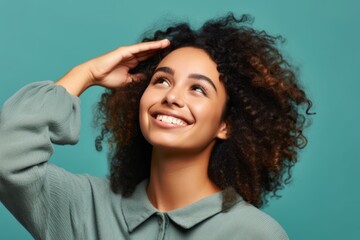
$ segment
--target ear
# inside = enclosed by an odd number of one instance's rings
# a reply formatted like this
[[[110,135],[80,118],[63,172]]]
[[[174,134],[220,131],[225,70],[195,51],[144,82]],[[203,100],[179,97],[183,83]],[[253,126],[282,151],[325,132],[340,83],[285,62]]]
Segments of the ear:
[[[228,128],[227,124],[224,122],[223,121],[220,125],[219,130],[216,136],[217,136],[218,140],[219,139],[225,140],[228,139],[229,135]]]

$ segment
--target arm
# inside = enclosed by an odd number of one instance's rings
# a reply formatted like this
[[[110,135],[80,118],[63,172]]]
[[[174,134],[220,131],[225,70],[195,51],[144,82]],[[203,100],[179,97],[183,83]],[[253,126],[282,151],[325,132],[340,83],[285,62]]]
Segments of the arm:
[[[79,105],[79,99],[68,94],[64,88],[55,85],[49,81],[48,82],[34,83],[27,86],[19,91],[5,103],[0,113],[0,200],[21,223],[31,232],[36,239],[43,239],[49,227],[48,222],[50,215],[50,209],[47,205],[51,199],[52,184],[50,184],[49,178],[59,183],[48,171],[49,167],[46,163],[53,151],[52,143],[61,144],[74,144],[78,141],[80,124]]]
[[[127,71],[136,66],[138,62],[143,60],[155,53],[157,49],[164,48],[170,43],[166,40],[154,42],[142,43],[117,49],[109,53],[82,64],[73,69],[55,84],[50,81],[30,84],[18,92],[6,102],[0,112],[0,200],[19,221],[29,230],[36,239],[47,238],[52,232],[52,228],[69,228],[63,232],[70,232],[74,228],[70,205],[75,201],[81,202],[82,195],[86,194],[86,178],[66,172],[47,163],[53,151],[52,144],[74,144],[78,141],[80,124],[79,101],[78,96],[89,87],[93,85],[98,85],[111,88],[120,86],[134,78]],[[54,225],[55,219],[59,225]]]
[[[129,70],[135,67],[140,62],[153,55],[157,50],[168,47],[170,43],[168,39],[158,41],[141,43],[129,46],[121,47],[113,51],[93,59],[74,68],[57,82],[55,83],[62,86],[70,93],[75,96],[80,96],[83,91],[94,85],[99,85],[108,88],[113,88],[120,87],[121,85],[131,81],[135,76],[129,74]]]

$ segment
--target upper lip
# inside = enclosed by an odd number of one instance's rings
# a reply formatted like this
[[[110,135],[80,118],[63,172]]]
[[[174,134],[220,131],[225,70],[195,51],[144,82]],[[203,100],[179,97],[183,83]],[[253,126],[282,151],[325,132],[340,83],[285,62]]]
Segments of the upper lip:
[[[193,123],[193,121],[177,114],[167,110],[157,110],[153,112],[150,115],[155,118],[160,114],[161,115],[165,115],[180,119],[186,123],[187,125],[188,123],[188,125]]]

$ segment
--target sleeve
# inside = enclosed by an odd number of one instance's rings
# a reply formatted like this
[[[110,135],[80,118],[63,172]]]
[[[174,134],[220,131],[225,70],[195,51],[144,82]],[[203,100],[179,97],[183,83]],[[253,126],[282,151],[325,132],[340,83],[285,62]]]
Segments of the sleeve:
[[[67,228],[67,234],[72,234],[71,230],[76,223],[72,217],[71,204],[69,200],[76,191],[86,190],[86,176],[77,175],[69,173],[64,170],[47,163],[53,152],[52,144],[74,144],[78,141],[80,129],[80,103],[79,98],[71,95],[62,87],[57,85],[50,81],[32,83],[24,87],[4,103],[3,107],[0,111],[0,200],[5,206],[24,226],[36,239],[48,239],[55,228]],[[66,239],[74,238],[70,236]]]

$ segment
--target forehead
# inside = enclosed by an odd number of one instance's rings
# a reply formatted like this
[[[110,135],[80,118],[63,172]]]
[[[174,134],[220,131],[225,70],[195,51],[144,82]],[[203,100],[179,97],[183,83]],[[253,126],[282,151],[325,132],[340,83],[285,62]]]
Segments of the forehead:
[[[175,50],[171,52],[165,57],[162,60],[157,67],[168,67],[172,68],[175,72],[180,71],[186,71],[188,72],[209,75],[217,79],[219,78],[219,73],[217,70],[217,65],[204,50],[198,48],[192,47],[182,47]]]

